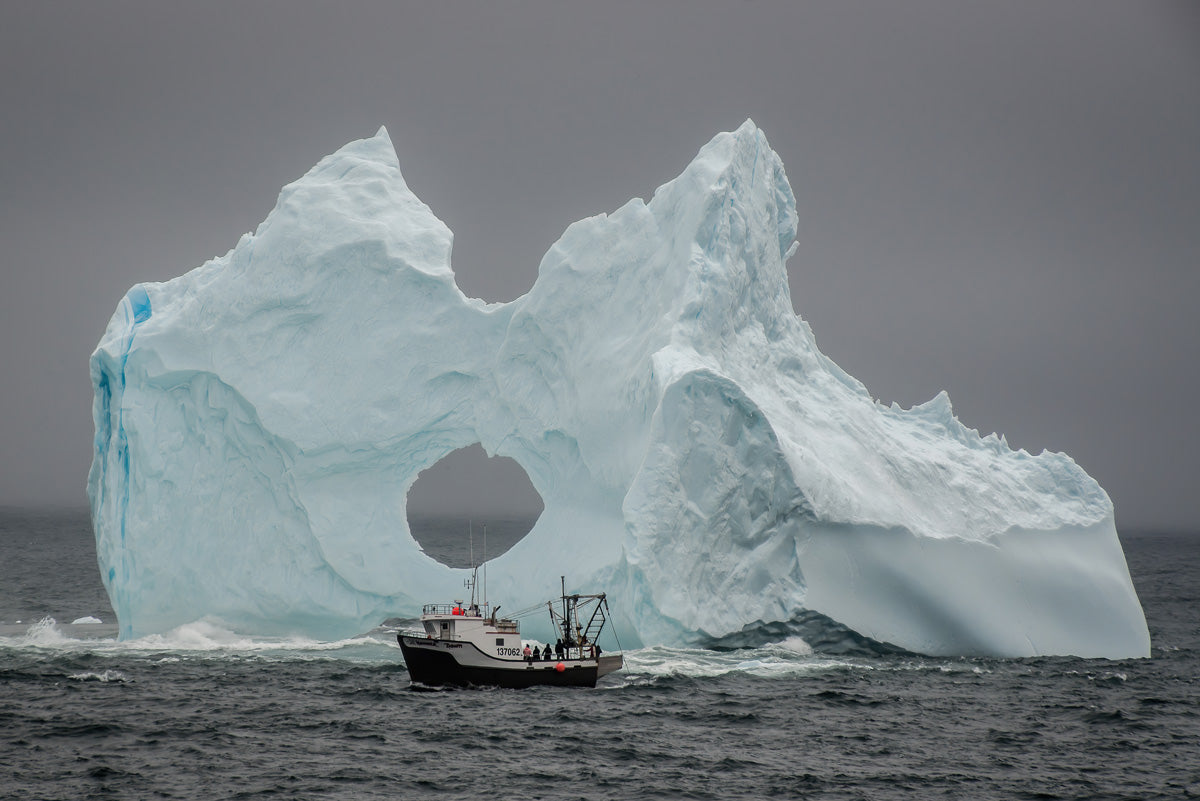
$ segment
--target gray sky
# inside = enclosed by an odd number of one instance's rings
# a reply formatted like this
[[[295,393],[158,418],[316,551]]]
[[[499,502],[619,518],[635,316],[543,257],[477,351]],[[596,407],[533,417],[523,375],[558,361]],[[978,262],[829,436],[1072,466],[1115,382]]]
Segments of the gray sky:
[[[1183,2],[686,2],[522,3],[61,2],[9,3],[0,32],[0,337],[0,504],[83,504],[93,436],[88,358],[121,296],[134,282],[172,278],[229,249],[270,212],[279,189],[342,144],[388,126],[409,185],[455,231],[454,268],[465,293],[491,300],[511,300],[531,287],[542,254],[571,221],[616,207],[674,177],[710,137],[753,117],[781,156],[798,199],[801,248],[788,265],[793,304],[814,329],[820,347],[882,400],[908,406],[947,389],[962,422],[1037,453],[1044,448],[1070,453],[1113,496],[1119,527],[1200,528],[1198,381],[1200,270],[1200,5]]]

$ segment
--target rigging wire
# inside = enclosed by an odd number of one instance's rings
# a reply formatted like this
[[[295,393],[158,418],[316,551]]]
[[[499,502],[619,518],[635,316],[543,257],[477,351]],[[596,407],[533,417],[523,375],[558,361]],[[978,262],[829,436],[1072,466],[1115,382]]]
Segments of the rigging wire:
[[[507,617],[511,619],[518,619],[529,615],[535,612],[540,611],[547,602],[543,601],[529,607],[519,610],[516,612],[508,614]]]
[[[623,652],[624,649],[620,642],[619,637],[617,634],[617,627],[615,619],[612,624],[611,629],[613,636],[617,644],[617,648],[618,652]],[[605,603],[606,609],[607,607],[607,603]]]

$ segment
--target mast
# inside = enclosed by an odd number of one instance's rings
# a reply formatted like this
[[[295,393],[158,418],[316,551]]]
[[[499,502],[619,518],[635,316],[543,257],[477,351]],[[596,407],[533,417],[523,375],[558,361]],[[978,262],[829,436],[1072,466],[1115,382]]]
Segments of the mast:
[[[569,618],[567,610],[567,599],[565,591],[565,576],[560,576],[561,589],[562,593],[563,625],[563,637],[564,645],[570,641],[570,635]]]
[[[465,581],[465,585],[470,588],[470,599],[469,603],[471,607],[475,607],[477,599],[476,596],[478,565],[474,563],[473,548],[473,521],[469,519],[469,561],[472,571],[471,577]]]

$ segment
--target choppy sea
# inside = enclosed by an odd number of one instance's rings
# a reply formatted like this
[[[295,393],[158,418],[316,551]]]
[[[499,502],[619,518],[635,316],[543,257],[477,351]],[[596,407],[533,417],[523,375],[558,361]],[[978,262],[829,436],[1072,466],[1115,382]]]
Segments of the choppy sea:
[[[932,658],[892,653],[814,651],[795,636],[753,648],[715,650],[654,647],[626,653],[626,670],[604,678],[595,689],[464,690],[424,691],[413,688],[388,626],[339,642],[248,637],[206,622],[130,642],[117,642],[115,620],[101,584],[87,512],[0,509],[0,798],[29,799],[509,798],[516,799],[1174,799],[1200,796],[1200,535],[1136,533],[1121,538],[1148,619],[1154,648],[1150,660]],[[423,545],[449,563],[462,560],[462,525],[453,520],[425,531]]]

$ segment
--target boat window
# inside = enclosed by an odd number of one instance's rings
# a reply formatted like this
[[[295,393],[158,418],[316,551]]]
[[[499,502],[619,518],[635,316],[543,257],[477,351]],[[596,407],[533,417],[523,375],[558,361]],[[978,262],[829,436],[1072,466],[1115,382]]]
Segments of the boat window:
[[[496,638],[496,645],[498,646],[502,646],[506,643],[505,642],[504,638]]]

